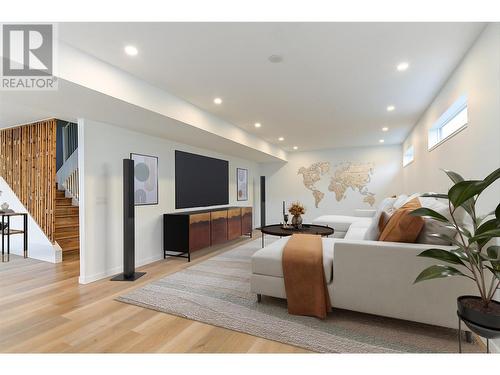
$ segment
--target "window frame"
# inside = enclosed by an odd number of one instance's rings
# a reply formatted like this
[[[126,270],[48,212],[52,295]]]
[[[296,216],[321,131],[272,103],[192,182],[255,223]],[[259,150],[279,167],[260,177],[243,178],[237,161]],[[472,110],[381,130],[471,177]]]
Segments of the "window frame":
[[[403,157],[402,164],[403,168],[408,166],[409,165],[414,162],[415,158],[415,149],[413,144],[411,144],[405,149],[403,153]],[[405,159],[411,148],[411,160],[405,162]]]
[[[468,108],[468,101],[466,95],[462,95],[445,111],[428,131],[428,135],[427,139],[428,143],[427,147],[429,152],[433,150],[468,127],[469,123]],[[444,126],[448,125],[465,110],[466,112],[466,121],[453,131],[446,136],[444,138],[442,134]]]

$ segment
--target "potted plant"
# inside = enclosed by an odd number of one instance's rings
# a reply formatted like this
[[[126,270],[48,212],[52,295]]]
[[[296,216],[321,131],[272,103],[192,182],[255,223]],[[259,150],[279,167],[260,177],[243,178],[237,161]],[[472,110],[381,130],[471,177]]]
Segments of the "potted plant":
[[[448,203],[450,219],[429,208],[420,208],[413,211],[411,215],[428,217],[442,222],[456,231],[456,236],[452,237],[437,233],[432,235],[444,239],[456,247],[450,251],[439,249],[429,249],[422,252],[419,256],[438,260],[444,263],[430,266],[422,271],[416,279],[415,283],[428,280],[453,276],[467,277],[477,285],[479,296],[461,296],[457,298],[458,312],[470,329],[484,337],[494,338],[500,336],[500,303],[493,299],[494,295],[500,284],[500,246],[490,244],[491,240],[500,236],[500,203],[495,210],[484,216],[478,216],[476,212],[476,203],[481,194],[494,182],[500,178],[500,168],[490,174],[483,180],[465,180],[457,173],[450,171],[444,171],[454,184],[449,190],[447,194],[437,194],[429,193],[424,196],[446,199]],[[458,222],[456,209],[462,207],[471,219],[471,224],[469,228]],[[456,269],[457,265],[462,266],[462,270]]]
[[[296,228],[301,228],[302,224],[302,219],[301,215],[306,213],[305,212],[305,207],[299,202],[296,202],[292,203],[288,210],[292,216],[292,225]]]

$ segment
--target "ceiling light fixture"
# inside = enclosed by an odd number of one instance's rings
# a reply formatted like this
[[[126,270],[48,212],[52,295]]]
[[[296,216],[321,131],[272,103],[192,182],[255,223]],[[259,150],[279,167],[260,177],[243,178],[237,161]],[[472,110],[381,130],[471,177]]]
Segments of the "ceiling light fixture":
[[[130,56],[136,56],[138,53],[138,51],[136,47],[131,45],[127,45],[124,49],[126,54]]]
[[[283,61],[283,57],[279,55],[274,54],[268,57],[269,62],[274,63],[281,63]]]
[[[402,62],[398,64],[396,68],[397,68],[398,71],[404,71],[408,69],[409,65],[410,64],[406,62]]]
[[[298,150],[298,146],[293,146],[294,151],[295,150]]]
[[[395,106],[394,105],[391,105],[387,106],[387,111],[388,111],[390,112],[395,110]]]
[[[385,132],[386,132],[390,129],[387,127],[382,127],[382,131]]]
[[[279,137],[278,140],[280,141],[284,141],[284,137]]]
[[[255,128],[260,128],[261,126],[261,124],[257,122],[257,123],[254,124]]]
[[[379,142],[380,143],[384,143],[384,139],[380,139]]]
[[[220,105],[222,103],[222,99],[218,97],[213,100],[213,101],[216,105]]]

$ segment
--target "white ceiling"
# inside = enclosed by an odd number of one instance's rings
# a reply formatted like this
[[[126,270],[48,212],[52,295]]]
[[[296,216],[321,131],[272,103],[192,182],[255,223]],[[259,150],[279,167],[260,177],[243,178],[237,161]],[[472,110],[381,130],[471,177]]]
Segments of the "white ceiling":
[[[61,23],[59,27],[59,38],[69,44],[174,94],[232,123],[288,150],[295,144],[302,150],[379,144],[379,139],[384,138],[387,144],[400,144],[484,27],[483,23],[93,23]],[[123,49],[128,43],[136,46],[140,53],[134,57],[125,56]],[[407,61],[411,64],[407,72],[397,72],[395,66],[402,61]],[[267,60],[272,53],[283,56],[283,63],[273,64]],[[217,107],[213,102],[213,97],[221,97],[224,103]],[[390,104],[396,105],[396,110],[389,113],[385,108]],[[389,132],[381,133],[382,126],[389,126]],[[260,130],[253,127],[254,122],[262,123]],[[285,136],[285,142],[277,142],[280,136]]]
[[[79,118],[90,119],[110,124],[134,131],[139,130],[145,134],[163,138],[201,148],[214,150],[222,154],[231,155],[259,162],[282,162],[283,160],[272,155],[201,129],[173,119],[102,93],[95,91],[63,79],[59,79],[58,90],[40,91],[35,90],[21,91],[0,90],[0,128],[28,123],[48,118],[57,118],[62,120],[76,122]]]

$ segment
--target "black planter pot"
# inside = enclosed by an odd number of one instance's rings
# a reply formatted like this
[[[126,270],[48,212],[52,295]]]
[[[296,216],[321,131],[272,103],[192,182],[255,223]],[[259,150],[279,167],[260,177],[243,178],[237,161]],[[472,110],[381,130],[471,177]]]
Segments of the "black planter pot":
[[[496,338],[500,337],[500,319],[498,315],[492,314],[466,305],[466,301],[474,300],[475,301],[481,301],[481,297],[466,295],[457,298],[458,313],[467,326],[474,332],[484,337],[491,338]],[[500,303],[496,301],[489,302],[500,307]]]

